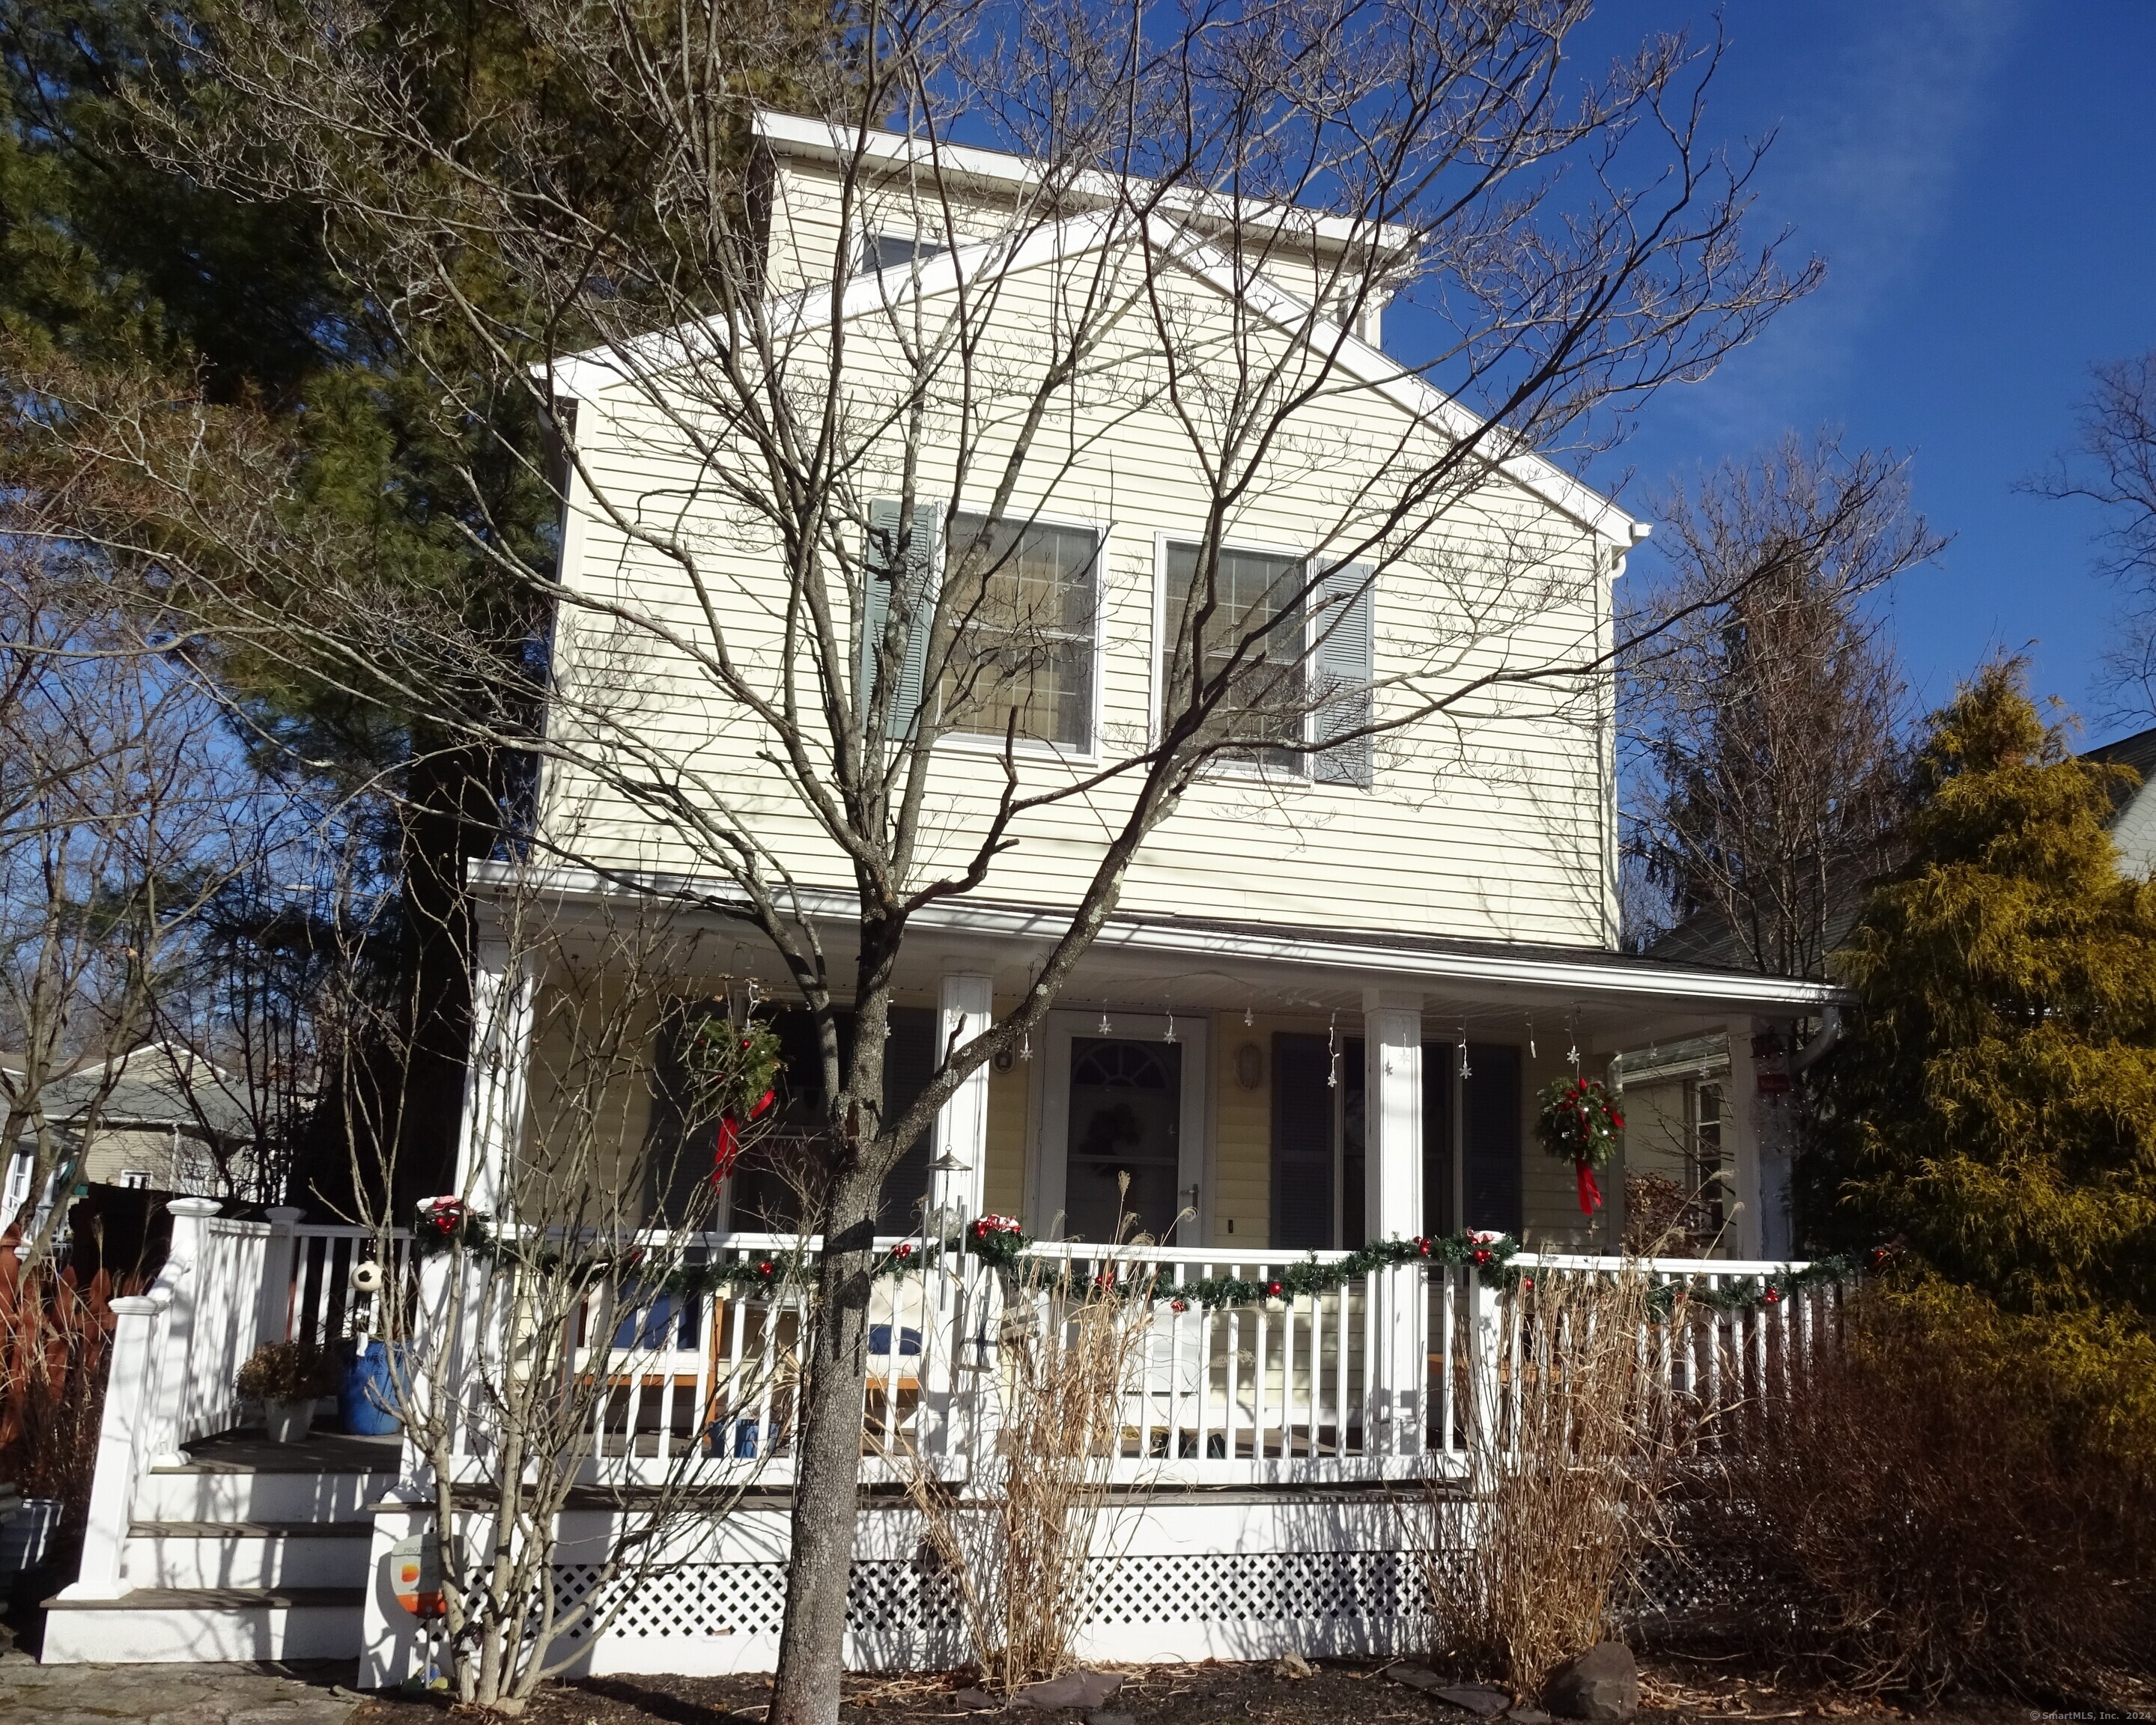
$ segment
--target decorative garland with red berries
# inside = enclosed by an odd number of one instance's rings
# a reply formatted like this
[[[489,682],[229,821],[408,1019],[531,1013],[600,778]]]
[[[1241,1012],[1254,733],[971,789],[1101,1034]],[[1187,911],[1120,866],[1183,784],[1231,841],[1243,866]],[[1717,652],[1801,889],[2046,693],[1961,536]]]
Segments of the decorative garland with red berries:
[[[454,1197],[437,1197],[419,1205],[413,1247],[421,1257],[456,1245],[503,1264],[552,1272],[568,1268],[597,1281],[617,1276],[634,1284],[641,1298],[767,1295],[786,1289],[804,1291],[814,1284],[814,1257],[798,1248],[763,1257],[721,1261],[668,1262],[666,1254],[642,1246],[581,1258],[500,1233],[488,1218]],[[1270,1277],[1214,1277],[1187,1282],[1152,1279],[1149,1296],[1178,1313],[1194,1308],[1216,1310],[1328,1294],[1378,1270],[1419,1264],[1430,1270],[1474,1267],[1486,1287],[1509,1288],[1523,1282],[1520,1243],[1514,1236],[1492,1231],[1465,1231],[1450,1236],[1381,1240],[1328,1262],[1312,1257],[1288,1264]],[[1831,1257],[1714,1285],[1698,1277],[1657,1284],[1648,1295],[1650,1313],[1663,1319],[1698,1308],[1732,1313],[1775,1306],[1794,1292],[1852,1278],[1858,1267],[1847,1258]],[[898,1242],[877,1256],[870,1272],[876,1279],[899,1279],[949,1257],[968,1256],[1006,1271],[1030,1256],[1050,1262],[1066,1254],[1053,1246],[1040,1252],[1014,1217],[990,1215],[974,1219],[947,1240]],[[1142,1267],[1119,1270],[1111,1265],[1093,1278],[1102,1290],[1136,1286],[1146,1278]],[[1883,1266],[1892,1252],[1884,1246],[1871,1255],[1871,1267]]]
[[[1649,1310],[1656,1318],[1668,1318],[1685,1310],[1703,1308],[1718,1313],[1738,1313],[1778,1306],[1792,1294],[1810,1288],[1847,1281],[1856,1276],[1858,1266],[1845,1257],[1831,1256],[1815,1260],[1799,1268],[1784,1264],[1766,1276],[1747,1276],[1714,1284],[1698,1276],[1656,1284],[1649,1293]],[[1886,1248],[1871,1255],[1874,1268],[1885,1262]]]

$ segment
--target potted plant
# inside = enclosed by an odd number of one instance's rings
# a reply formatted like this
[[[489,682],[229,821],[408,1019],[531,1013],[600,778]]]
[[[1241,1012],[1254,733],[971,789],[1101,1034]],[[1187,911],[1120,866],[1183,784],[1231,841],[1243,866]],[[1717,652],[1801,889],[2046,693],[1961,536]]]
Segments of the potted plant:
[[[240,1369],[236,1385],[242,1396],[263,1402],[269,1436],[274,1442],[296,1443],[305,1437],[317,1399],[338,1390],[339,1376],[335,1360],[307,1344],[295,1341],[262,1345]]]

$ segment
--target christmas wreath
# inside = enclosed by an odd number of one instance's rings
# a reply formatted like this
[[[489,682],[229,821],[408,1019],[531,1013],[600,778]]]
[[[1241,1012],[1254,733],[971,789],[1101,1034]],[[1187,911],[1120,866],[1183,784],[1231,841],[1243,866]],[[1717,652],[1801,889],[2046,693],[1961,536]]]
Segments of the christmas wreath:
[[[1578,1200],[1582,1214],[1591,1217],[1604,1201],[1594,1173],[1613,1155],[1624,1122],[1613,1095],[1599,1080],[1578,1077],[1553,1082],[1540,1093],[1539,1136],[1544,1149],[1555,1157],[1571,1161],[1575,1168]]]
[[[737,1026],[726,1015],[715,1013],[704,1018],[690,1031],[684,1052],[692,1119],[717,1122],[711,1181],[720,1185],[731,1175],[741,1154],[743,1126],[762,1118],[776,1104],[776,1087],[783,1062],[779,1038],[768,1023],[752,1019]]]

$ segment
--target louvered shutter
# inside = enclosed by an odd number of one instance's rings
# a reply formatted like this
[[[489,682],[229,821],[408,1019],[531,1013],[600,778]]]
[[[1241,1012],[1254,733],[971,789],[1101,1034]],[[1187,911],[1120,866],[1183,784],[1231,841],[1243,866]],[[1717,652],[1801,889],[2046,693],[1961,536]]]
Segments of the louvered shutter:
[[[1273,1037],[1273,1113],[1270,1246],[1276,1250],[1329,1250],[1332,1247],[1333,1139],[1333,1091],[1327,1083],[1332,1061],[1326,1037],[1316,1035],[1281,1032]]]
[[[1324,746],[1332,740],[1368,726],[1373,715],[1373,642],[1372,565],[1354,562],[1337,568],[1318,582],[1314,612],[1318,637],[1311,663],[1313,706],[1310,730],[1312,777],[1318,782],[1368,787],[1373,778],[1371,741],[1367,736],[1331,748]]]
[[[876,499],[870,503],[870,545],[867,563],[860,653],[860,686],[875,696],[877,653],[888,622],[893,591],[903,592],[909,630],[895,692],[887,710],[886,736],[900,738],[911,735],[921,700],[929,632],[928,623],[936,591],[936,545],[940,507],[932,503],[916,504],[903,548],[903,565],[896,571],[882,566],[901,520],[901,504],[897,499]]]

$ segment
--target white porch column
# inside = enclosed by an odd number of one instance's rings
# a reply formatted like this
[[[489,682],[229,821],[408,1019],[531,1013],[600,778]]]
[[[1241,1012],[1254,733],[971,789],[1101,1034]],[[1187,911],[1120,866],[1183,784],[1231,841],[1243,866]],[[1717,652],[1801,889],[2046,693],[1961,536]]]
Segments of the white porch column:
[[[984,1062],[959,1085],[939,1110],[935,1129],[933,1159],[964,1165],[932,1171],[929,1195],[930,1213],[952,1221],[979,1215],[984,1206],[989,1068]],[[979,973],[947,974],[941,980],[936,1062],[939,1067],[946,1050],[975,1037],[987,1027],[993,1016],[992,978]]]
[[[1736,1218],[1735,1244],[1738,1256],[1755,1259],[1786,1259],[1792,1249],[1789,1206],[1790,1154],[1787,1103],[1780,1098],[1762,1096],[1759,1083],[1763,1066],[1780,1071],[1780,1063],[1763,1062],[1753,1056],[1753,1037],[1775,1028],[1768,1022],[1747,1016],[1727,1021],[1729,1072],[1722,1124],[1723,1157],[1732,1172],[1734,1196],[1742,1207]]]
[[[1423,1226],[1422,1027],[1419,997],[1368,991],[1365,996],[1365,1236],[1372,1240],[1418,1236]],[[1394,1455],[1419,1455],[1423,1446],[1429,1298],[1424,1267],[1409,1263],[1373,1276],[1373,1296],[1380,1299],[1376,1357],[1373,1361],[1373,1410],[1383,1429],[1373,1447]]]
[[[472,981],[472,1017],[454,1190],[475,1211],[501,1221],[511,1204],[510,1164],[520,1146],[526,1114],[536,985],[536,965],[530,953],[513,953],[509,939],[490,932],[479,941]],[[477,1372],[485,1352],[479,1333],[484,1266],[467,1262],[465,1287],[453,1286],[454,1253],[444,1251],[423,1258],[412,1333],[418,1352],[412,1394],[424,1406],[437,1396],[451,1396]],[[402,1482],[393,1497],[424,1495],[425,1462],[408,1425],[402,1451]],[[461,1432],[454,1446],[462,1452]]]
[[[472,983],[472,1029],[464,1093],[455,1190],[475,1210],[497,1216],[508,1195],[507,1166],[520,1142],[524,1124],[536,991],[535,967],[529,954],[512,955],[507,939],[493,934],[480,940]]]

